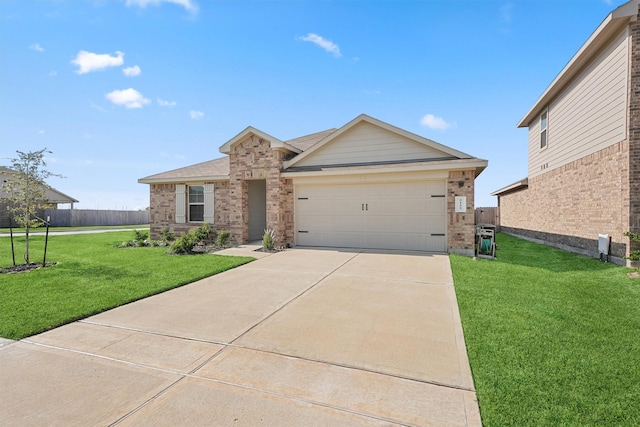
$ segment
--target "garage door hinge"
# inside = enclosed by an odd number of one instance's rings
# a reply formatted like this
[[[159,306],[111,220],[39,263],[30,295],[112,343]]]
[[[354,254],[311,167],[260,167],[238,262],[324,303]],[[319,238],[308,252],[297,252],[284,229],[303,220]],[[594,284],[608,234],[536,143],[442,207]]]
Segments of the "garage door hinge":
[[[303,230],[299,230],[298,233],[309,233],[309,231],[304,230],[303,232]]]
[[[439,234],[441,233],[431,233],[432,238],[433,237],[438,236],[445,236],[445,234],[443,233]]]
[[[298,200],[308,200],[308,197],[298,197]]]
[[[431,195],[432,198],[443,198],[446,196],[444,195]]]

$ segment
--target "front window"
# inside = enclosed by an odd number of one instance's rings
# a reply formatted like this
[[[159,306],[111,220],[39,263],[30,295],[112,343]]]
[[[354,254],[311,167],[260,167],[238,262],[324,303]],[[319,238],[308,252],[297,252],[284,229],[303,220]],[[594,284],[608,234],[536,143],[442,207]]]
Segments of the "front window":
[[[204,222],[204,186],[189,186],[189,222]]]
[[[548,111],[546,111],[541,114],[540,119],[540,148],[543,149],[547,147],[547,138],[548,116]]]

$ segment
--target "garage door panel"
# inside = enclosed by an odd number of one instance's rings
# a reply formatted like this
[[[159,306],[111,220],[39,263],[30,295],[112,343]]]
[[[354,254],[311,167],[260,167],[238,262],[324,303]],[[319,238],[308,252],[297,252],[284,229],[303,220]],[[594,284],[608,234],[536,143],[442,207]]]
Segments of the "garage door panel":
[[[445,195],[445,181],[418,181],[400,183],[332,185],[296,185],[296,231],[306,231],[306,233],[297,233],[297,244],[308,246],[325,246],[367,248],[434,251],[446,251],[446,238],[437,234],[444,234],[446,229],[446,197],[431,197]]]

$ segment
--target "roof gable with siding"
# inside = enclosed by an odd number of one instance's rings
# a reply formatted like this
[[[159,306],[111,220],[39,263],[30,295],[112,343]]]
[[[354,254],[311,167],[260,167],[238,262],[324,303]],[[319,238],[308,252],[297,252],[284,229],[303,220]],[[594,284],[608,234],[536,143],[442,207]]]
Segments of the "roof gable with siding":
[[[302,154],[285,163],[285,168],[296,167],[349,165],[353,164],[380,163],[435,160],[470,159],[469,155],[450,148],[428,139],[394,127],[378,120],[365,115],[360,116],[312,146]]]

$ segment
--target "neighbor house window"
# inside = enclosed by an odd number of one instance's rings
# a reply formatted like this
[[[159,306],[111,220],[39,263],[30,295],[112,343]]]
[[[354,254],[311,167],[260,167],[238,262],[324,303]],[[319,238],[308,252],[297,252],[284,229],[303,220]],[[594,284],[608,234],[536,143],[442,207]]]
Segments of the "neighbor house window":
[[[547,147],[547,141],[548,113],[548,109],[541,114],[540,119],[540,148],[543,149]]]
[[[189,222],[204,222],[204,186],[189,186],[188,198],[189,212]]]

